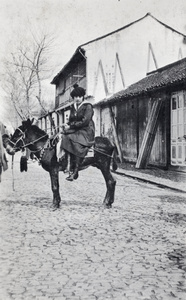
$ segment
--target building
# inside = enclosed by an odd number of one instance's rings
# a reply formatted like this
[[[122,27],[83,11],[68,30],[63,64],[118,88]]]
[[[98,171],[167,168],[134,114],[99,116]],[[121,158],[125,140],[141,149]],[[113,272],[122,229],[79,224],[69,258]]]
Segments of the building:
[[[148,164],[167,169],[169,168],[186,170],[186,58],[176,62],[149,73],[146,77],[127,88],[96,104],[100,109],[103,122],[101,125],[103,134],[111,139],[114,135],[114,129],[117,135],[116,137],[119,147],[118,151],[121,160],[129,162],[134,162],[138,168],[145,168]]]
[[[111,127],[114,121],[115,108],[112,106],[112,111],[103,105],[100,105],[101,101],[105,101],[120,91],[124,91],[137,81],[145,77],[147,73],[151,72],[173,63],[186,56],[186,36],[160,21],[148,13],[143,17],[119,29],[79,46],[72,57],[56,76],[53,79],[51,83],[55,85],[56,94],[55,101],[55,110],[49,114],[55,122],[57,129],[68,120],[70,106],[72,102],[70,94],[74,84],[77,83],[81,86],[86,89],[86,97],[91,101],[95,108],[95,114],[94,118],[95,122],[97,135],[107,135],[112,132],[112,137],[117,145],[119,153],[120,159],[125,155],[120,148],[121,139],[117,138],[116,128]],[[40,122],[42,129],[46,128],[47,121],[49,126],[51,118],[49,115],[41,118]],[[133,160],[140,153],[138,148],[134,155]],[[129,146],[128,151],[133,151]],[[137,144],[139,149],[140,143]]]

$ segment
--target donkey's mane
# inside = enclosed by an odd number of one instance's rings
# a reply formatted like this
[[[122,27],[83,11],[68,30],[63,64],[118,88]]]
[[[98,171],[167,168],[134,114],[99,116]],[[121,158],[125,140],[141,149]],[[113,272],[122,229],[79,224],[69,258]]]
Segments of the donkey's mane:
[[[48,134],[43,130],[38,127],[39,126],[33,125],[32,126],[32,127],[35,133],[37,133],[41,136],[45,136]]]

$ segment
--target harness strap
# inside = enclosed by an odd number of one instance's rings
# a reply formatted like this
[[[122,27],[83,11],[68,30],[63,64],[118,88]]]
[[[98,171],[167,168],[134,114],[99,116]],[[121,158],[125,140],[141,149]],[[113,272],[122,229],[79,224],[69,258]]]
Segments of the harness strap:
[[[41,165],[41,161],[43,157],[45,150],[45,148],[46,150],[48,146],[50,141],[49,140],[48,138],[45,144],[41,150],[40,156],[38,160],[39,160],[39,165]]]
[[[12,155],[12,163],[11,167],[12,171],[12,190],[15,191],[14,184],[14,172],[13,168],[14,164],[14,155]]]
[[[113,159],[113,155],[108,155],[108,154],[104,152],[99,150],[98,148],[94,147],[93,149],[94,151],[109,157],[112,159]]]

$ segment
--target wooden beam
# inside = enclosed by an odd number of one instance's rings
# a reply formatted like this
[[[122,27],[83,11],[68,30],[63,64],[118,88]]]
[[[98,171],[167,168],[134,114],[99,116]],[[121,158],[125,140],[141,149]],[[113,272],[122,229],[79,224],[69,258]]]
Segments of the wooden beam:
[[[103,85],[106,97],[108,94],[108,89],[105,76],[103,66],[101,59],[100,59],[98,63],[98,67],[97,70],[95,83],[94,87],[94,91],[93,93],[95,96],[96,88],[97,90],[98,80],[99,72],[101,72],[102,77],[103,81]]]
[[[148,52],[148,56],[147,69],[147,74],[150,70],[150,54],[151,52],[152,56],[156,69],[158,69],[158,65],[157,62],[153,49],[151,42],[149,42]]]
[[[99,68],[100,68],[103,80],[105,92],[106,95],[108,95],[108,89],[107,85],[104,71],[103,66],[101,59],[100,58],[99,64]]]
[[[123,86],[124,89],[125,87],[125,83],[123,74],[121,66],[119,57],[118,53],[116,53],[116,57],[115,70],[115,77],[114,84],[115,86],[116,78],[116,74],[117,62],[118,64],[120,73]]]
[[[139,154],[135,168],[145,168],[149,160],[150,155],[155,137],[157,130],[158,123],[158,119],[162,105],[162,101],[164,101],[160,98],[156,100],[155,100],[152,107],[151,111],[146,128],[144,135],[139,153]]]
[[[182,50],[180,46],[178,56],[178,60],[182,59],[183,57]]]
[[[119,158],[121,163],[123,162],[122,153],[119,141],[117,134],[115,123],[115,120],[113,111],[111,106],[109,106],[110,117],[111,119],[111,123],[113,131],[113,136],[114,140],[118,153]]]
[[[113,111],[111,106],[109,104],[109,110],[111,122],[112,129],[113,131],[113,136],[114,140],[118,153],[118,155],[121,163],[123,161],[122,157],[122,153],[120,145],[117,134],[115,123],[115,119]],[[103,80],[105,92],[105,93],[107,97],[109,93],[107,85],[104,71],[102,61],[100,60],[98,64],[97,77],[98,79],[99,69],[100,69]],[[120,69],[120,65],[118,60],[119,67]],[[121,73],[121,70],[120,71]],[[123,81],[123,78],[122,79]]]

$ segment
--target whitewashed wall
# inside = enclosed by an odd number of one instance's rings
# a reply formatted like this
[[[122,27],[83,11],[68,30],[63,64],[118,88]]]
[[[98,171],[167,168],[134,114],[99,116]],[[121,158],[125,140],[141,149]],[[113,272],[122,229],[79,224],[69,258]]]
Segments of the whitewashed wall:
[[[186,46],[183,42],[183,36],[162,25],[150,16],[147,17],[122,30],[97,41],[88,44],[82,47],[85,49],[87,58],[87,94],[93,96],[96,102],[103,99],[107,96],[119,91],[146,76],[146,72],[156,69],[156,68],[151,51],[150,55],[150,63],[148,64],[149,42],[150,42],[159,68],[176,61],[180,58],[180,48],[184,58],[186,55]],[[108,94],[105,89],[104,82],[104,77],[107,82]],[[119,63],[121,67],[121,71],[120,72]],[[122,82],[122,74],[124,79]],[[150,66],[148,70],[147,69],[148,65]],[[116,54],[118,54],[118,60],[116,55]]]

